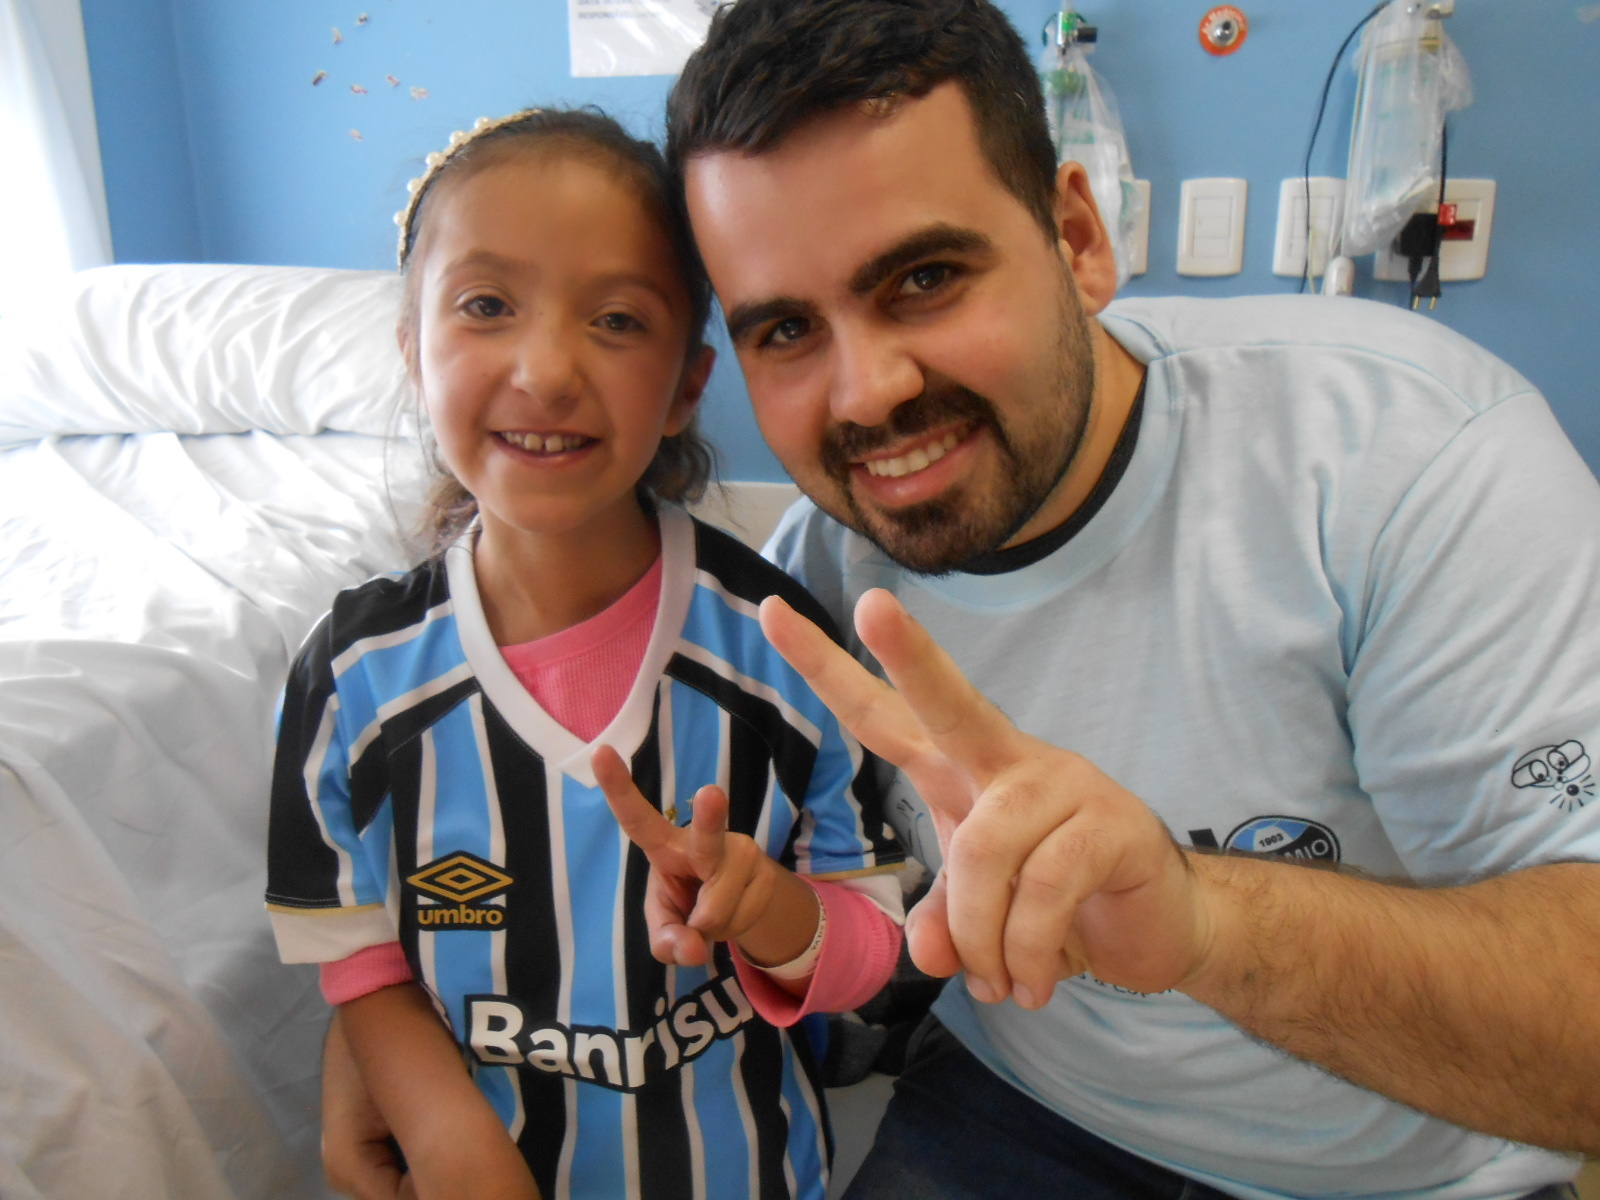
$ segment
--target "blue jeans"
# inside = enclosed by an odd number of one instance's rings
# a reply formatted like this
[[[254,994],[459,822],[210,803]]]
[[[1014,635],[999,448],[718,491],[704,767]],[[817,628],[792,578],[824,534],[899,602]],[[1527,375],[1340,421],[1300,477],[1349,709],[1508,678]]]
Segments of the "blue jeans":
[[[1224,1193],[1126,1152],[1069,1122],[995,1075],[931,1015],[913,1035],[907,1051],[907,1060],[872,1147],[845,1194],[845,1200],[991,1200],[1069,1197],[1073,1200],[1231,1200]],[[1527,1200],[1563,1200],[1576,1194],[1569,1185],[1551,1185]]]

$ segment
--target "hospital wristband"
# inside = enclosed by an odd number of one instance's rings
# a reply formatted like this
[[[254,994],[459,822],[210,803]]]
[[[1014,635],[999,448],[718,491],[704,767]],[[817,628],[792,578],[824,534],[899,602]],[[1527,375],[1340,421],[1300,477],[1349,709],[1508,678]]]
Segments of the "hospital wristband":
[[[806,978],[813,974],[821,952],[827,924],[827,909],[822,897],[818,894],[818,921],[815,933],[808,947],[796,957],[785,963],[769,967],[758,967],[774,980],[790,981]]]

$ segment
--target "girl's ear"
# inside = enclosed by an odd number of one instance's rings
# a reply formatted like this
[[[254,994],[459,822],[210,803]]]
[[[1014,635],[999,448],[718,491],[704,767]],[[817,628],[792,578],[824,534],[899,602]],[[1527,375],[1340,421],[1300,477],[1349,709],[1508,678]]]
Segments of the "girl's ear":
[[[665,436],[675,436],[687,426],[694,413],[711,375],[716,356],[715,350],[707,345],[703,345],[688,355],[679,383],[677,392],[667,419]]]
[[[408,375],[414,384],[417,378],[416,359],[416,339],[415,322],[402,319],[396,328],[397,343]]]
[[[1081,163],[1069,160],[1061,164],[1056,175],[1055,219],[1060,248],[1075,278],[1084,309],[1088,315],[1097,314],[1114,299],[1117,283],[1117,272],[1114,247],[1092,192],[1087,172]]]

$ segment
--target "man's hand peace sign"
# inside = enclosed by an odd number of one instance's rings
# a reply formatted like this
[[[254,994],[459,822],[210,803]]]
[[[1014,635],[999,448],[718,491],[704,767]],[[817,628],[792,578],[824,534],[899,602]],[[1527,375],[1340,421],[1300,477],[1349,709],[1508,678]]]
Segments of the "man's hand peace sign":
[[[1022,732],[976,690],[946,653],[888,592],[874,589],[862,597],[855,612],[856,630],[892,682],[877,679],[818,629],[775,597],[763,602],[760,618],[767,637],[862,744],[903,771],[928,805],[939,835],[945,863],[930,893],[907,918],[907,937],[915,962],[930,974],[946,976],[965,969],[970,990],[979,1000],[998,1001],[1011,994],[1023,1007],[1042,1007],[1059,980],[1087,971],[1106,982],[1146,992],[1178,987],[1201,966],[1211,939],[1211,923],[1201,882],[1161,821],[1143,802],[1082,757]]]

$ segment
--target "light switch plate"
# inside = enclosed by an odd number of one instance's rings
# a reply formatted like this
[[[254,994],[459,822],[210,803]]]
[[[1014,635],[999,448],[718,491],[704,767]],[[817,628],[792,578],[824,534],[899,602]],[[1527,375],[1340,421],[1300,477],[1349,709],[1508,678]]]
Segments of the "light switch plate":
[[[1140,207],[1139,216],[1134,228],[1129,265],[1130,275],[1137,276],[1148,272],[1149,235],[1151,216],[1151,185],[1149,180],[1135,179],[1134,186],[1138,194]]]
[[[1248,182],[1239,178],[1186,179],[1181,187],[1180,221],[1177,274],[1190,276],[1225,276],[1239,273],[1242,269]]]
[[[1308,184],[1310,196],[1312,255],[1312,276],[1320,276],[1325,272],[1332,235],[1342,215],[1344,179],[1330,177],[1295,177],[1281,181],[1273,269],[1275,275],[1298,278],[1305,274],[1307,226],[1306,220]]]
[[[1447,178],[1445,185],[1445,204],[1456,204],[1458,221],[1473,221],[1472,238],[1464,240],[1447,239],[1441,244],[1440,263],[1440,282],[1470,281],[1483,278],[1486,272],[1497,188],[1494,179]],[[1380,280],[1405,282],[1409,280],[1407,260],[1386,247],[1375,255],[1374,276]]]

